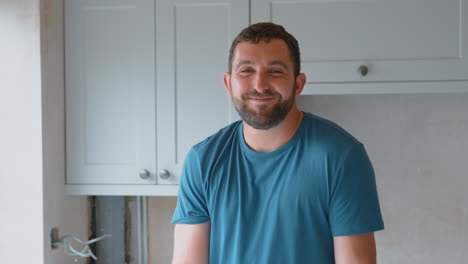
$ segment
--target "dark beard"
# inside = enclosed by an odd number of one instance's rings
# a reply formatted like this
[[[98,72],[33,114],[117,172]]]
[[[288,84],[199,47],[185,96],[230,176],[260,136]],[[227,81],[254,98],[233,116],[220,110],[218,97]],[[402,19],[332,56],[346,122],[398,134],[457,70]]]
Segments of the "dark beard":
[[[276,126],[283,121],[292,108],[295,102],[295,84],[293,91],[289,99],[279,102],[272,106],[268,105],[262,106],[259,112],[253,111],[245,102],[249,96],[262,97],[268,97],[276,95],[270,92],[266,92],[262,94],[255,92],[250,93],[242,96],[242,99],[232,98],[235,108],[242,120],[252,127],[256,129],[267,130]]]

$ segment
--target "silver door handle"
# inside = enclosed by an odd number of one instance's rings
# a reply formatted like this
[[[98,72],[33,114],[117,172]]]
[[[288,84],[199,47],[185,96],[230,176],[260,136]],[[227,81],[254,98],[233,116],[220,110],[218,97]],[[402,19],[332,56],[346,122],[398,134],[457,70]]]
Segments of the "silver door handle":
[[[159,177],[164,180],[168,180],[166,179],[170,178],[170,172],[168,170],[164,169],[162,170],[160,170],[159,173]]]
[[[150,179],[151,174],[147,169],[143,169],[139,174],[140,178],[144,180],[148,179],[149,177]]]

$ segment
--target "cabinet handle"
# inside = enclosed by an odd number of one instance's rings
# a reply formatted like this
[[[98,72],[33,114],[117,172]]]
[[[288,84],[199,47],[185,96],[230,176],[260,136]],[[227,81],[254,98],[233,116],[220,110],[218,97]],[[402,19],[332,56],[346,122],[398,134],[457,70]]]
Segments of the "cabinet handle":
[[[151,175],[149,171],[147,169],[143,169],[139,174],[140,178],[144,180],[148,179],[149,177],[150,179],[150,175]]]
[[[167,180],[170,176],[170,172],[168,170],[164,169],[162,170],[160,170],[159,173],[159,177],[164,180]]]
[[[363,77],[367,75],[369,71],[368,67],[365,65],[361,65],[358,69],[361,74],[362,77],[363,75]]]

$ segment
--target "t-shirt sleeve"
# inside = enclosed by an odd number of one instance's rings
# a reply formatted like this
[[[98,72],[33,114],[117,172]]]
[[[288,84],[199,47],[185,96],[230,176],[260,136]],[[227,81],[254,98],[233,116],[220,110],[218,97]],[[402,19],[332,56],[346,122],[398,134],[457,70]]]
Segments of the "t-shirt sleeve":
[[[202,175],[200,167],[200,161],[196,151],[193,147],[188,154],[185,160],[180,179],[177,204],[171,222],[174,223],[197,224],[210,221],[206,200],[206,195],[204,189],[204,184],[202,179]]]
[[[337,169],[330,183],[331,189],[329,194],[330,196],[329,218],[331,229],[333,236],[343,236],[373,232],[384,229],[384,225],[379,204],[376,182],[373,168],[363,145],[359,143],[351,148],[345,155],[337,165]]]

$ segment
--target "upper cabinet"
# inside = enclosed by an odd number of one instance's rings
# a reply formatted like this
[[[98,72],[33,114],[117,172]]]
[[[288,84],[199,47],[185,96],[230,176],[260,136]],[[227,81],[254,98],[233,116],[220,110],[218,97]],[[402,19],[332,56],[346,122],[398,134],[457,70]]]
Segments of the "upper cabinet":
[[[154,175],[156,164],[155,134],[156,124],[155,104],[156,100],[155,81],[155,58],[154,3],[150,0],[67,0],[65,9],[66,111],[67,184],[153,184],[157,181]]]
[[[176,195],[181,168],[186,154],[190,147],[234,120],[236,116],[224,87],[223,74],[227,69],[228,51],[232,40],[239,31],[248,25],[248,1],[230,0],[177,1],[170,0],[65,0],[66,102],[67,163],[66,190],[68,194],[98,195]]]
[[[295,1],[291,0],[251,0],[251,22],[269,21],[283,25],[298,39],[301,50],[303,72],[307,75],[308,79],[305,94],[339,93],[392,93],[468,91],[468,64],[468,19],[462,19],[468,16],[468,1],[464,0],[348,0],[344,1],[310,0]]]

